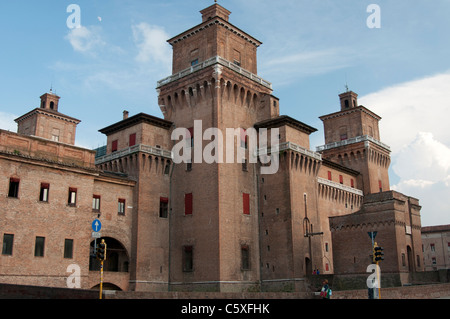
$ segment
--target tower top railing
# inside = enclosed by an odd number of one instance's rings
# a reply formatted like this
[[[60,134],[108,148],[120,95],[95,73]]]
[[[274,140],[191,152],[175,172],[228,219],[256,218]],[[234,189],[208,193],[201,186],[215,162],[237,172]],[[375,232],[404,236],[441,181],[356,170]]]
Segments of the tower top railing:
[[[321,146],[316,147],[316,152],[320,152],[334,148],[361,142],[371,142],[389,151],[390,151],[390,146],[377,140],[372,137],[368,135],[362,135],[364,136],[359,136],[340,141],[341,142],[335,142],[331,143]]]
[[[163,79],[157,82],[157,88],[161,87],[186,76],[204,69],[210,66],[217,64],[224,66],[252,80],[272,90],[272,83],[265,80],[257,75],[252,73],[236,64],[225,59],[219,56],[215,56],[190,67],[170,76]]]

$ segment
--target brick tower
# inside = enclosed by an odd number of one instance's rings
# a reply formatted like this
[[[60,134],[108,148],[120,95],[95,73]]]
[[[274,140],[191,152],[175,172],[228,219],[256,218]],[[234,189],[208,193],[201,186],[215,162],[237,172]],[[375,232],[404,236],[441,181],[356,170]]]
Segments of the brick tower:
[[[363,190],[365,195],[390,190],[388,170],[390,163],[390,147],[380,141],[379,122],[382,118],[362,105],[358,106],[357,94],[351,91],[348,91],[339,95],[341,111],[320,117],[324,124],[325,140],[326,145],[317,148],[322,154],[324,158],[338,163],[344,166],[360,172],[362,176]]]
[[[15,120],[18,125],[18,133],[21,134],[40,137],[54,141],[72,145],[75,145],[76,127],[81,121],[63,114],[58,111],[60,97],[50,91],[50,93],[45,93],[40,97],[41,101],[40,107],[33,110]]]
[[[171,230],[170,283],[173,290],[202,289],[225,291],[244,288],[257,283],[259,278],[257,201],[256,174],[256,165],[246,165],[239,162],[209,164],[193,156],[192,163],[179,164],[174,169],[171,187]],[[201,152],[210,141],[203,141],[202,136],[207,128],[217,128],[225,133],[227,128],[248,129],[258,122],[278,115],[277,99],[273,97],[271,84],[257,76],[257,49],[262,43],[228,22],[230,12],[217,3],[201,11],[202,23],[168,40],[173,48],[173,75],[158,82],[159,104],[166,120],[173,122],[176,128],[184,128],[192,134],[191,146],[194,154]],[[234,149],[245,146],[236,137]],[[202,128],[194,128],[194,121],[201,121]],[[224,150],[223,158],[227,157]]]

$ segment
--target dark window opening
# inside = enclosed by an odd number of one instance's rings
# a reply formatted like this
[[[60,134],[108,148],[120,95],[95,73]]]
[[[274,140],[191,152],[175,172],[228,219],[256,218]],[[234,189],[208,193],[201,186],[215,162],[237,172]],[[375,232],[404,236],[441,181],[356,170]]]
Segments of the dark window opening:
[[[19,179],[11,178],[10,181],[9,188],[8,197],[14,198],[18,198],[19,187],[20,181]]]
[[[168,202],[169,202],[168,198],[162,198],[161,196],[160,201],[160,208],[159,217],[163,218],[167,218],[168,216]]]
[[[75,188],[69,188],[68,201],[68,205],[71,206],[75,206],[76,204],[77,193],[77,189]]]
[[[191,246],[184,246],[183,249],[183,270],[184,272],[188,272],[193,271],[193,247]]]
[[[73,257],[73,239],[65,239],[64,248],[64,258],[68,259],[72,259]]]
[[[241,245],[241,266],[242,270],[249,270],[250,268],[250,261],[249,248],[247,245],[243,245],[242,247]]]
[[[45,238],[46,237],[36,237],[35,244],[35,257],[42,257],[44,256]]]
[[[13,248],[14,236],[13,234],[4,234],[3,239],[2,255],[12,255]]]
[[[42,202],[48,202],[49,196],[49,187],[50,185],[46,183],[41,183],[40,195],[39,200]]]

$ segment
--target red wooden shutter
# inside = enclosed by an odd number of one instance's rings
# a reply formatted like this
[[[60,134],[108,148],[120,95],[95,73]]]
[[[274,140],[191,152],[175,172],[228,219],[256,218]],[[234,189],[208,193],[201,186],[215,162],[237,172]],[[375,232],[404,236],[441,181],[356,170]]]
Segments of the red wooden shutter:
[[[245,193],[243,195],[243,213],[246,215],[250,215],[250,195]]]
[[[332,180],[332,175],[331,171],[328,171],[328,180],[332,181],[330,180]]]
[[[129,145],[130,147],[136,145],[136,133],[134,133],[130,135],[129,138]]]
[[[192,215],[193,211],[193,197],[192,193],[185,195],[185,215]]]
[[[116,152],[118,149],[118,140],[116,140],[112,142],[112,152]]]

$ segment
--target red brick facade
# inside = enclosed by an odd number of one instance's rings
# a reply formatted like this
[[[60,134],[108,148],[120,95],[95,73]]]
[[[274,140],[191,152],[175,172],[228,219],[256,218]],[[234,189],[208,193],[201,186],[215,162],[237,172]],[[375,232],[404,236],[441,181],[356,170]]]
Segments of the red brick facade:
[[[257,49],[262,43],[230,23],[228,10],[216,4],[202,11],[202,23],[167,41],[173,46],[173,75],[158,82],[158,100],[164,119],[142,113],[129,117],[126,111],[122,121],[100,130],[107,138],[106,152],[102,155],[61,142],[71,140],[75,131],[69,127],[78,122],[68,122],[57,140],[46,129],[56,132],[60,123],[54,123],[44,130],[25,122],[27,118],[40,118],[39,111],[18,119],[18,134],[0,131],[0,166],[1,172],[0,199],[5,212],[0,218],[3,239],[8,249],[1,256],[0,281],[7,283],[21,283],[64,287],[68,263],[81,266],[82,289],[94,287],[98,282],[95,261],[88,258],[92,242],[90,224],[97,217],[103,222],[102,235],[108,243],[106,282],[123,290],[144,291],[219,291],[224,292],[269,290],[302,291],[306,289],[305,276],[317,271],[324,274],[363,272],[370,262],[371,244],[366,232],[376,230],[380,240],[389,250],[385,263],[391,272],[403,273],[411,269],[402,266],[402,254],[406,254],[408,265],[421,258],[420,211],[417,200],[389,191],[389,148],[379,141],[378,116],[363,106],[357,106],[357,94],[349,91],[341,95],[341,111],[321,118],[324,122],[326,145],[311,152],[309,137],[316,129],[288,116],[280,116],[280,100],[273,95],[271,83],[257,76]],[[251,154],[246,140],[234,141],[232,150],[245,149],[247,162],[208,163],[204,161],[176,164],[171,151],[179,141],[171,137],[177,127],[195,134],[187,142],[194,151],[203,150],[212,142],[201,137],[208,128],[218,128],[222,133],[231,128],[279,133],[279,149],[268,149],[279,161],[279,169],[273,174],[262,174],[265,164],[250,162]],[[47,94],[42,97],[40,112],[57,112],[58,97],[49,111],[45,108],[55,96]],[[45,237],[44,256],[35,256],[34,247],[41,247],[35,237]],[[18,197],[8,193],[15,180],[19,182]],[[73,258],[67,258],[63,248],[72,242]],[[39,201],[40,191],[49,193],[48,202]],[[70,204],[70,191],[76,191],[76,204]],[[201,121],[202,131],[196,131],[195,121]],[[100,199],[100,208],[93,207],[94,199]],[[227,147],[223,153],[224,159],[231,150]],[[415,265],[413,270],[421,270],[423,265]]]

